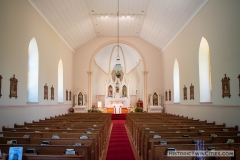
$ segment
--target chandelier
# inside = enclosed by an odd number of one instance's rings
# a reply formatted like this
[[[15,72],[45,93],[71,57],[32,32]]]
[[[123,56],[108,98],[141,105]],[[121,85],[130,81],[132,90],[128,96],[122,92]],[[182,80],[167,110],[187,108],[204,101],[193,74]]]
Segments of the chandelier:
[[[119,12],[119,0],[118,1],[118,5],[117,20],[117,51],[116,64],[113,69],[115,71],[117,79],[118,78],[122,77],[121,76],[121,70],[123,69],[120,63],[119,48],[120,48],[119,43],[119,17],[120,19]]]

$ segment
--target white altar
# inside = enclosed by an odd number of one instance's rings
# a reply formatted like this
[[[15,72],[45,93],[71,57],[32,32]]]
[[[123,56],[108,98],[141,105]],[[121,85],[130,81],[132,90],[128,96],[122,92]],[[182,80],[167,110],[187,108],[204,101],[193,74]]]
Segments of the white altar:
[[[86,95],[81,89],[77,89],[79,90],[75,93],[74,98],[74,105],[73,110],[74,108],[74,113],[85,113],[89,112],[87,110],[87,106]]]
[[[87,107],[85,106],[75,106],[74,108],[73,106],[74,112],[75,113],[87,113]]]
[[[163,109],[162,104],[162,97],[159,91],[157,90],[159,89],[155,89],[148,97],[148,112],[151,113],[161,113]]]
[[[116,74],[113,70],[113,74],[109,75],[109,77],[105,87],[106,87],[105,98],[105,107],[108,108],[114,108],[114,113],[117,114],[121,114],[122,112],[122,108],[126,108],[130,107],[130,100],[129,87],[129,83],[126,79],[123,72],[121,72],[121,77],[117,78],[116,75]]]
[[[130,98],[126,97],[122,98],[118,98],[106,97],[105,99],[105,103],[106,107],[113,107],[113,104],[122,104],[122,106],[126,107],[130,106]]]
[[[162,113],[163,107],[159,106],[149,106],[148,113]]]
[[[121,114],[122,112],[122,108],[128,108],[129,105],[130,107],[130,99],[125,97],[126,98],[116,98],[106,97],[105,100],[106,108],[114,108],[114,114]]]

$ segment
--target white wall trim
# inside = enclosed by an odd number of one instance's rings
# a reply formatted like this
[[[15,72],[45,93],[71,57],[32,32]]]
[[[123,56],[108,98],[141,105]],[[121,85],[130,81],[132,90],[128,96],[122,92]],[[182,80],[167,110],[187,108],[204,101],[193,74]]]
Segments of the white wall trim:
[[[211,103],[207,103],[195,104],[180,104],[176,103],[174,104],[164,104],[164,106],[169,107],[182,107],[180,106],[187,107],[204,107],[219,108],[236,108],[240,109],[240,105],[211,105]]]
[[[44,107],[44,108],[48,107],[48,108],[52,107],[63,106],[68,107],[72,107],[72,104],[62,104],[64,103],[56,104],[34,104],[30,103],[32,104],[22,105],[0,105],[0,110],[9,109],[23,109],[37,107]]]

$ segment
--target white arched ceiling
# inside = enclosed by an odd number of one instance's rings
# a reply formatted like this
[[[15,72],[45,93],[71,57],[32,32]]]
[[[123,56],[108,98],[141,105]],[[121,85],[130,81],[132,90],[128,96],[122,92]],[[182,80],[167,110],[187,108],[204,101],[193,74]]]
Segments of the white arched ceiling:
[[[105,46],[101,49],[99,50],[94,59],[97,66],[107,74],[109,74],[112,72],[113,68],[117,62],[116,59],[118,52],[118,50],[117,43],[113,43]],[[137,51],[135,49],[128,45],[120,43],[120,47],[119,51],[120,61],[123,68],[124,73],[127,74],[133,70],[138,64],[141,58]]]

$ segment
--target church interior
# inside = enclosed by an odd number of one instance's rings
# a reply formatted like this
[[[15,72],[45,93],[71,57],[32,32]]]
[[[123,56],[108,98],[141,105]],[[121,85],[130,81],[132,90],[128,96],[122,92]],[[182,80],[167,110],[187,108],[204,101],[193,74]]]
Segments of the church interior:
[[[43,119],[66,114],[70,111],[78,113],[85,113],[96,110],[104,113],[119,114],[131,113],[140,108],[142,112],[152,114],[159,113],[190,118],[202,121],[213,122],[219,125],[224,123],[228,127],[240,126],[240,70],[239,66],[240,54],[240,9],[239,11],[240,1],[236,0],[145,0],[45,0],[0,0],[0,7],[0,126],[12,128],[16,125],[20,125]],[[135,116],[127,116],[127,125],[131,126],[133,122],[128,119],[135,119]],[[107,120],[105,127],[109,127],[110,123],[107,117],[100,117]]]

